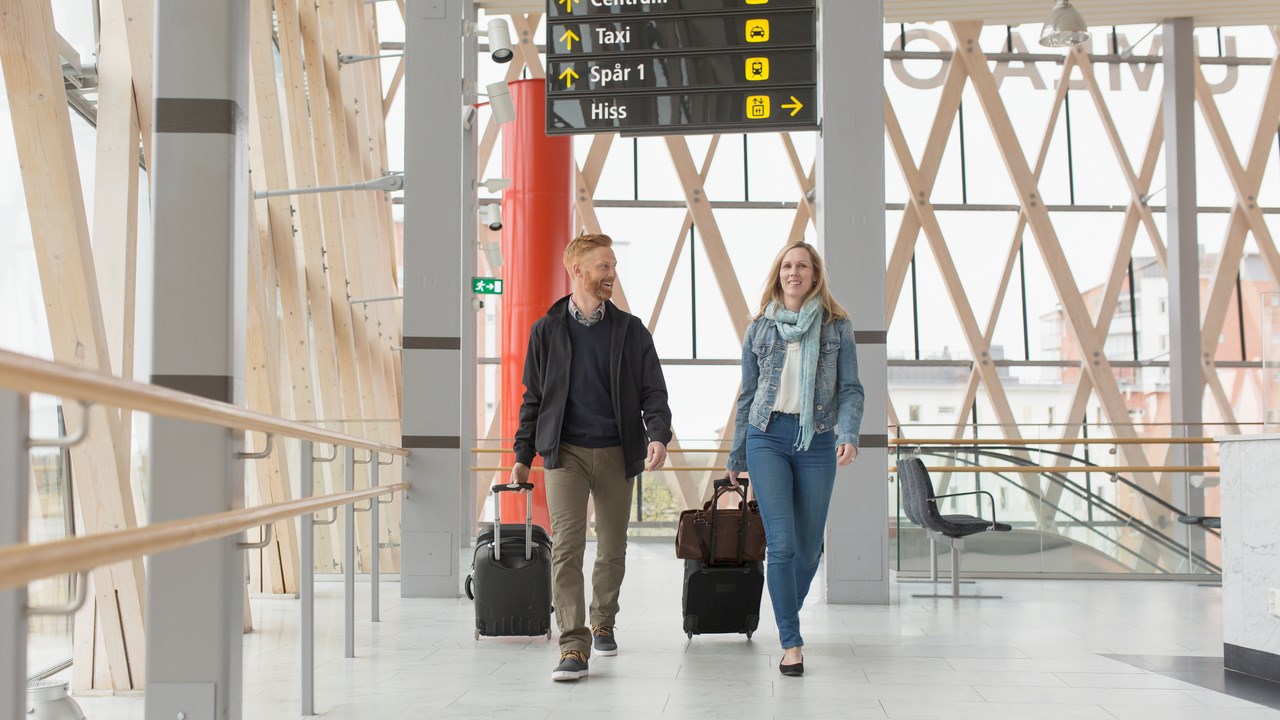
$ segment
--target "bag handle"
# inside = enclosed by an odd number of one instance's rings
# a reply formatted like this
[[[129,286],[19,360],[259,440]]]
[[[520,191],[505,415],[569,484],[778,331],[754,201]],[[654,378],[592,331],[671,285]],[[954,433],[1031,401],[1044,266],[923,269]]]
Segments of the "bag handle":
[[[740,512],[738,534],[738,564],[744,563],[745,542],[747,523],[749,478],[740,477],[736,487],[727,475],[713,483],[715,490],[712,497],[707,504],[710,510],[710,531],[711,537],[707,564],[713,564],[716,556],[716,545],[718,537],[717,522],[718,501],[723,494],[733,492],[741,496],[742,501],[739,507]]]

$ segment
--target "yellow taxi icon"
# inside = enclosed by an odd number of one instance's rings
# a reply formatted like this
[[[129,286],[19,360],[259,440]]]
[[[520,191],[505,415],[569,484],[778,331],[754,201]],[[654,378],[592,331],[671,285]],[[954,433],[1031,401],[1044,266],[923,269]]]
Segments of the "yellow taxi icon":
[[[751,95],[746,98],[746,118],[752,120],[761,120],[770,118],[770,97],[767,95]]]
[[[745,26],[745,31],[746,41],[752,43],[768,42],[770,33],[770,27],[768,19],[758,18],[760,19],[747,19]]]
[[[748,57],[745,61],[744,71],[746,80],[751,81],[761,81],[769,79],[769,60],[765,57]]]

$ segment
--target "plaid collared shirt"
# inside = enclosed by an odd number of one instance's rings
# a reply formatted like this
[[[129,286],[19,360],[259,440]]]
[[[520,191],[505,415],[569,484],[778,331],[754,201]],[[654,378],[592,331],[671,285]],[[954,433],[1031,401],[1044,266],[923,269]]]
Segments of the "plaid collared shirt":
[[[603,319],[605,312],[605,307],[603,302],[591,316],[585,316],[577,307],[570,297],[568,308],[570,316],[585,326],[590,327]]]

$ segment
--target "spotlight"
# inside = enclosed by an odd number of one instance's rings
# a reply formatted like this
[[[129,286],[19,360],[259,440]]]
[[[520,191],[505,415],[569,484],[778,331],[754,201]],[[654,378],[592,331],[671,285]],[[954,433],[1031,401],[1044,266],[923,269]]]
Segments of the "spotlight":
[[[487,38],[492,59],[495,63],[504,64],[513,60],[514,54],[509,27],[503,18],[490,18],[487,23],[485,29],[481,29],[476,23],[469,21],[463,21],[463,34],[473,34],[477,36]]]
[[[509,94],[509,89],[505,81],[501,81],[486,86],[490,107],[495,121],[499,124],[505,124],[515,119],[515,110]]]
[[[496,62],[502,64],[510,62],[514,56],[509,27],[504,19],[498,18],[489,19],[486,32],[489,42],[492,59]]]
[[[503,225],[501,213],[501,205],[495,202],[484,205],[481,211],[481,219],[491,231],[498,231],[502,229]]]

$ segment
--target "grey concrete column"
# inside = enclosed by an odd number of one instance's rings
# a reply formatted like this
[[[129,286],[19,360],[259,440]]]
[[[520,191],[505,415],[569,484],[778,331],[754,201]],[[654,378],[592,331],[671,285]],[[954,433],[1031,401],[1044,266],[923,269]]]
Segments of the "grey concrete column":
[[[1203,357],[1200,323],[1199,264],[1195,148],[1195,46],[1193,19],[1179,18],[1164,21],[1163,67],[1165,82],[1163,117],[1165,135],[1169,325],[1169,382],[1174,436],[1202,436],[1203,368],[1212,358]],[[1172,503],[1192,514],[1203,513],[1203,490],[1190,487],[1183,475],[1172,486]],[[1203,451],[1200,447],[1178,446],[1173,458],[1192,465],[1202,465]],[[1173,523],[1174,532],[1183,538],[1199,539],[1198,549],[1203,551],[1203,531],[1193,532],[1188,526]]]
[[[826,558],[827,600],[834,603],[885,604],[889,603],[887,443],[887,373],[886,350],[883,75],[883,6],[881,0],[822,0],[819,4],[819,69],[823,125],[817,149],[816,204],[818,236],[835,298],[851,315],[858,347],[859,373],[866,395],[859,456],[852,466],[839,468],[827,527]]]
[[[248,209],[248,1],[167,0],[155,4],[155,131],[150,175],[155,243],[153,383],[221,401],[244,402]],[[244,567],[236,536],[150,557],[147,579],[146,720],[200,719],[237,720],[241,715]],[[156,417],[152,420],[148,500],[149,521],[155,523],[243,507],[243,463],[235,457],[243,445],[241,435],[215,426]]]
[[[31,481],[29,469],[28,438],[29,413],[26,395],[0,389],[0,488],[4,488],[0,500],[0,547],[28,541],[29,490]],[[27,637],[27,621],[26,617],[27,591],[24,587],[0,592],[0,717],[26,718]]]
[[[407,134],[405,151],[404,306],[402,444],[410,453],[403,478],[413,486],[402,508],[402,549],[401,592],[403,597],[456,597],[460,594],[459,557],[464,536],[462,490],[467,480],[463,417],[470,412],[468,375],[470,304],[464,305],[464,257],[465,227],[475,224],[470,215],[472,188],[464,182],[465,154],[474,154],[474,144],[465,145],[460,119],[461,86],[464,75],[462,21],[473,16],[472,2],[426,2],[406,3],[406,128],[418,129]]]

